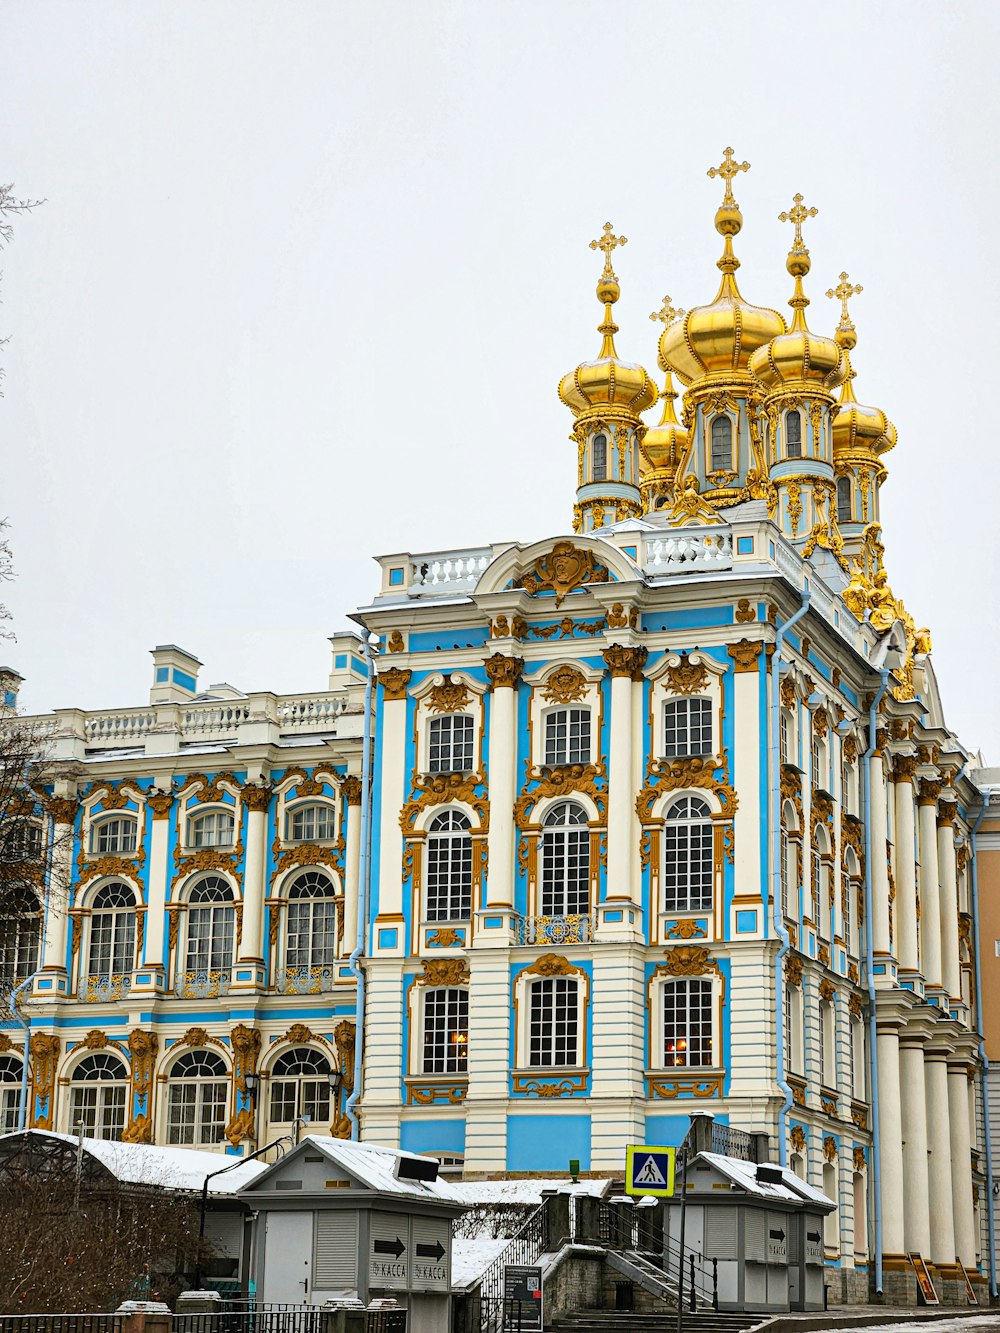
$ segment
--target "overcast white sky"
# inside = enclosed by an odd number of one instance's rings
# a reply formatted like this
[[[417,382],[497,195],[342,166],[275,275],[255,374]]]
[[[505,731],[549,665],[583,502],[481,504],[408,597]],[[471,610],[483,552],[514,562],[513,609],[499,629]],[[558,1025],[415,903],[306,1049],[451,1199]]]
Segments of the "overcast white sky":
[[[739,178],[741,286],[748,299],[774,306],[791,295],[784,264],[789,229],[775,219],[797,190],[821,212],[809,227],[811,324],[832,331],[837,312],[823,294],[844,267],[866,290],[856,301],[858,396],[887,410],[900,431],[882,507],[891,581],[920,624],[930,624],[950,724],[996,761],[998,730],[996,354],[997,48],[1000,8],[994,3],[653,3],[576,0],[356,3],[0,1],[0,177],[47,204],[21,222],[3,261],[3,481],[18,576],[6,591],[18,639],[0,651],[27,679],[21,700],[32,710],[144,703],[155,642],[178,642],[206,662],[201,679],[282,692],[325,686],[328,635],[376,591],[375,553],[538,537],[569,529],[576,466],[568,413],[554,393],[560,375],[598,351],[597,259],[586,246],[609,218],[630,242],[618,255],[620,354],[655,369],[657,330],[646,318],[667,292],[683,307],[710,301],[716,287],[718,183],[704,174],[728,143],[753,169]]]

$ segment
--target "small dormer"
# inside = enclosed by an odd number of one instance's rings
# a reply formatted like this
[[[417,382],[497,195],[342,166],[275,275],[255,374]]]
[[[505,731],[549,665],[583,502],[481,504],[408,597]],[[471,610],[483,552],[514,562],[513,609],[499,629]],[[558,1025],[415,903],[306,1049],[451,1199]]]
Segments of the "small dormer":
[[[202,663],[194,656],[175,644],[157,645],[151,652],[154,659],[154,677],[150,692],[150,704],[189,702],[198,692],[197,675]]]
[[[332,655],[329,690],[343,689],[352,685],[364,684],[368,675],[368,668],[364,656],[360,637],[352,631],[330,636]]]

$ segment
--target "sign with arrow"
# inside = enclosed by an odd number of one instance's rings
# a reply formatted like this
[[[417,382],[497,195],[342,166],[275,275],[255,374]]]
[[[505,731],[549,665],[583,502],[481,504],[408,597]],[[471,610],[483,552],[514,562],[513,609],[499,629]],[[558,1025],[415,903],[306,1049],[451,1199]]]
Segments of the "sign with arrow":
[[[402,1256],[406,1249],[406,1245],[397,1236],[393,1241],[376,1240],[373,1245],[373,1249],[376,1254],[391,1255],[398,1260]]]
[[[630,1195],[661,1197],[672,1197],[674,1193],[676,1148],[672,1147],[641,1145],[629,1145],[626,1150],[626,1193]]]
[[[767,1218],[767,1261],[774,1263],[787,1263],[786,1227],[789,1225],[787,1217],[779,1213],[769,1212]]]
[[[372,1291],[429,1291],[448,1292],[450,1287],[451,1229],[448,1221],[439,1217],[373,1212],[370,1225],[369,1272],[369,1285]]]
[[[434,1217],[412,1216],[411,1229],[412,1250],[410,1268],[411,1290],[447,1292],[450,1288],[450,1223]]]

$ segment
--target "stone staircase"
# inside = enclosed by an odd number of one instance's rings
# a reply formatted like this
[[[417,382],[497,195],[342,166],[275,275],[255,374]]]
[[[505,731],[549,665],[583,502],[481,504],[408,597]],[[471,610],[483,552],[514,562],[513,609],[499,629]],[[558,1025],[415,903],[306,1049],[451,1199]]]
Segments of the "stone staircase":
[[[617,1333],[677,1333],[677,1311],[666,1310],[658,1313],[645,1313],[618,1311],[582,1311],[546,1323],[546,1329],[554,1333]],[[716,1312],[708,1310],[703,1312],[684,1312],[680,1333],[741,1333],[768,1318],[764,1313]]]

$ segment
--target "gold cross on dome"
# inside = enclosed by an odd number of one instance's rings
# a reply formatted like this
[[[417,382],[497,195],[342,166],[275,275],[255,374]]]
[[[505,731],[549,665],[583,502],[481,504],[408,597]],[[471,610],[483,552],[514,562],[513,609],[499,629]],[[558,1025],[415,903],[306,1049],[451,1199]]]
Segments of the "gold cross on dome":
[[[777,219],[783,222],[791,221],[795,228],[795,236],[793,248],[796,252],[805,249],[802,236],[802,224],[807,218],[817,216],[819,210],[814,207],[804,207],[802,194],[796,194],[793,198],[793,206],[789,211],[780,213]]]
[[[717,167],[710,167],[707,173],[710,178],[723,177],[725,184],[725,192],[723,205],[731,205],[735,203],[732,191],[732,178],[741,171],[748,171],[750,167],[749,162],[737,163],[734,159],[734,154],[731,147],[727,147],[724,151],[722,164]]]
[[[604,224],[602,238],[589,242],[591,250],[601,249],[605,254],[604,277],[614,277],[611,261],[611,255],[616,246],[624,246],[628,241],[624,236],[616,237],[613,233],[613,225],[609,222]]]
[[[828,298],[841,300],[841,321],[846,324],[850,323],[848,307],[848,301],[855,295],[862,293],[863,289],[860,284],[853,285],[849,282],[847,272],[841,272],[838,286],[825,292]]]
[[[671,296],[665,296],[660,310],[649,314],[650,321],[661,321],[665,327],[670,325],[682,317],[686,312],[682,309],[672,307]]]

